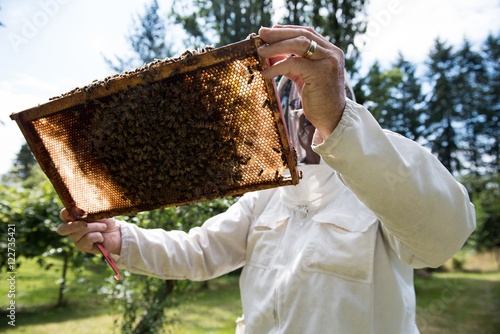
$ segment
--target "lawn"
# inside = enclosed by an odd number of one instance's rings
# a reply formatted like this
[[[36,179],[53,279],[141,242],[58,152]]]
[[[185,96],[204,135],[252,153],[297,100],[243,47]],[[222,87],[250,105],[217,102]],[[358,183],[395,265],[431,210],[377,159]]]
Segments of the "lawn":
[[[71,271],[68,276],[68,286],[65,292],[64,303],[62,307],[56,307],[59,291],[59,282],[61,275],[62,261],[50,258],[47,263],[54,264],[50,270],[45,270],[32,260],[20,259],[21,265],[17,268],[16,283],[16,294],[15,298],[16,308],[16,328],[7,324],[8,319],[5,314],[9,299],[4,291],[5,285],[1,286],[1,295],[5,297],[0,300],[1,317],[0,332],[14,333],[87,333],[86,327],[89,326],[88,333],[111,333],[113,321],[117,318],[109,304],[102,298],[97,298],[93,292],[110,273],[104,264],[100,266],[92,265],[91,269],[85,271],[78,277]]]
[[[5,296],[0,302],[1,312],[0,332],[11,333],[90,333],[94,334],[119,332],[116,322],[120,320],[120,316],[103,296],[96,296],[93,292],[111,273],[104,264],[86,271],[81,277],[69,276],[70,288],[65,295],[66,303],[64,307],[54,308],[57,299],[58,287],[56,283],[61,272],[41,270],[34,262],[25,260],[17,275],[16,298],[16,329],[8,327],[5,312],[8,300]],[[432,278],[417,277],[415,281],[417,296],[417,322],[422,333],[466,333],[483,334],[496,333],[500,325],[500,271],[474,272],[466,272],[444,272],[434,273]],[[166,333],[234,333],[235,320],[241,313],[237,276],[226,276],[210,281],[208,289],[197,288],[192,289],[183,296],[174,307],[168,309],[167,317],[171,322],[165,327]],[[60,262],[54,260],[55,268],[60,268]],[[6,295],[2,284],[2,296]]]
[[[494,272],[486,273],[448,272],[446,273],[434,273],[431,279],[418,278],[415,280],[417,297],[417,323],[421,333],[446,333],[463,334],[468,333],[481,334],[498,333],[500,326],[500,272]]]

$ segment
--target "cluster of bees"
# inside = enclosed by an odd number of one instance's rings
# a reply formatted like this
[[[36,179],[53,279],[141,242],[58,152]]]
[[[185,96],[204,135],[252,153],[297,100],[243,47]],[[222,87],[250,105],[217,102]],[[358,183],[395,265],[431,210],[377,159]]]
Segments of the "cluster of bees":
[[[155,61],[134,70],[111,76],[53,98],[52,100],[78,95],[84,97],[84,102],[71,109],[72,118],[69,127],[75,127],[79,135],[74,136],[71,144],[76,156],[83,161],[80,166],[85,175],[107,181],[99,183],[102,187],[106,187],[120,203],[113,204],[116,208],[131,205],[137,208],[153,208],[180,203],[188,203],[238,193],[241,188],[252,189],[282,182],[287,163],[287,152],[283,148],[279,135],[266,84],[260,75],[262,69],[258,55],[237,56],[232,60],[190,67],[187,71],[170,70],[179,67],[179,62],[197,64],[200,59],[194,56],[214,49],[208,47],[197,51],[187,51],[179,57]],[[171,63],[178,63],[173,67],[168,67]],[[109,186],[108,180],[112,180],[113,186]],[[121,189],[117,193],[115,185]]]
[[[124,189],[126,196],[134,202],[162,205],[167,196],[171,202],[187,202],[201,198],[212,198],[222,196],[243,180],[243,168],[249,161],[251,157],[239,155],[237,139],[240,135],[238,127],[231,123],[233,115],[241,102],[237,96],[227,97],[235,87],[220,78],[216,71],[194,71],[141,85],[135,86],[95,101],[92,116],[91,136],[92,149],[104,162],[107,170],[114,181]],[[245,146],[253,146],[252,142],[246,141]]]

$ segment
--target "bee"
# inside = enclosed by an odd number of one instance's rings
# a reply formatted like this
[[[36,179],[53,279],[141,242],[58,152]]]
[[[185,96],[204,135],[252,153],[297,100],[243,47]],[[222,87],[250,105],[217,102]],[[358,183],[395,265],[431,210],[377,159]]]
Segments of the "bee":
[[[247,165],[251,158],[252,157],[246,157],[248,158],[244,158],[240,160],[240,164],[245,165]]]
[[[283,162],[283,166],[286,166],[288,162],[287,158],[288,158],[287,154],[285,154],[284,150],[281,156],[281,158]]]

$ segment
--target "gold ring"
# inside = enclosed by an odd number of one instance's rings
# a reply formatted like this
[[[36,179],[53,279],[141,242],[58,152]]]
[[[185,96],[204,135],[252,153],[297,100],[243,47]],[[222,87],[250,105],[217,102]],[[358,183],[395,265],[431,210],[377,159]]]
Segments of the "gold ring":
[[[310,59],[314,53],[317,47],[317,43],[313,40],[311,40],[307,50],[303,55],[302,58],[306,59]]]

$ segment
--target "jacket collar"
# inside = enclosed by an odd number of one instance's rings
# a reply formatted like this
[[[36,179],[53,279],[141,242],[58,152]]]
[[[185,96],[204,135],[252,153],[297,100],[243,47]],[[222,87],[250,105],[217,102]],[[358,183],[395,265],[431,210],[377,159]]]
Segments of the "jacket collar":
[[[307,206],[310,211],[317,211],[326,204],[330,202],[342,192],[347,189],[338,177],[336,172],[321,159],[320,164],[308,165],[300,165],[299,168],[303,173],[303,177],[297,185],[291,186],[281,187],[279,191],[282,201],[287,207],[292,208],[299,206]]]

